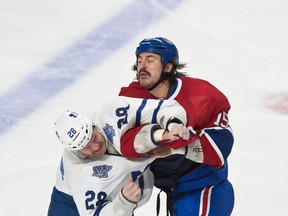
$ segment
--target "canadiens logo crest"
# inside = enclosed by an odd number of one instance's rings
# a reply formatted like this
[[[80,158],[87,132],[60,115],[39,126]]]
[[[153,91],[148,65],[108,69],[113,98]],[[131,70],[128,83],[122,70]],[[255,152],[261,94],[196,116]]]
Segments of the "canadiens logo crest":
[[[107,137],[110,143],[113,144],[113,138],[115,135],[115,130],[112,128],[114,127],[106,123],[103,129],[105,134],[106,134]]]
[[[95,166],[92,168],[93,172],[92,176],[97,177],[100,179],[101,178],[108,178],[108,174],[109,172],[112,168],[112,166],[106,165],[102,165],[98,166]]]

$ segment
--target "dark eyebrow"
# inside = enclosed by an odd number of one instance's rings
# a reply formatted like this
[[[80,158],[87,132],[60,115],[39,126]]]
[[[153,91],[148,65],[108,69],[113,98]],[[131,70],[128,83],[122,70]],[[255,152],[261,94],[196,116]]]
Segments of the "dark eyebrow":
[[[156,56],[151,54],[151,55],[146,56],[146,58],[156,58]],[[138,59],[142,59],[143,57],[142,58],[139,54]]]
[[[154,55],[148,55],[147,58],[151,57],[156,58],[156,56]]]

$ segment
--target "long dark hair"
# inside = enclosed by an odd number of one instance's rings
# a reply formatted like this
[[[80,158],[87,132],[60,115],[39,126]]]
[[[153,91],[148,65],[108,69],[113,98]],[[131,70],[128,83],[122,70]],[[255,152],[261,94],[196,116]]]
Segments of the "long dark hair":
[[[166,80],[168,80],[170,82],[176,78],[181,78],[187,76],[187,72],[181,72],[177,71],[180,70],[184,68],[186,68],[186,64],[184,63],[180,63],[176,64],[172,62],[168,62],[174,65],[173,66],[173,67],[170,73],[169,72],[169,76],[167,76]],[[137,63],[135,63],[131,68],[132,71],[136,72],[136,78],[134,79],[138,80],[137,67]]]

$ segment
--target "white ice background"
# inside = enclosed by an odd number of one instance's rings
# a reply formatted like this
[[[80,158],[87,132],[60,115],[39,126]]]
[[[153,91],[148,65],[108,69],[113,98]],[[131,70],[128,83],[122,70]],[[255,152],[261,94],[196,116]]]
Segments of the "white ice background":
[[[146,37],[163,36],[171,40],[177,45],[180,55],[180,61],[187,63],[189,75],[208,80],[226,94],[231,103],[230,122],[235,134],[235,144],[229,159],[229,178],[234,186],[236,199],[233,215],[238,216],[288,215],[287,195],[288,191],[288,145],[287,137],[288,125],[287,95],[288,91],[288,0],[153,0],[63,0],[59,1],[29,0],[0,0],[0,120],[0,216],[46,216],[51,193],[55,178],[56,166],[59,161],[62,149],[54,134],[53,123],[64,110],[71,108],[87,111],[93,109],[118,93],[119,89],[133,80],[134,74],[130,69],[135,60],[134,51],[139,41]],[[148,216],[155,215],[157,189],[147,204],[136,211],[135,216]],[[51,82],[64,73],[62,81]],[[160,216],[165,214],[164,200]],[[87,53],[80,53],[85,49],[89,49]],[[74,50],[76,55],[69,54]]]

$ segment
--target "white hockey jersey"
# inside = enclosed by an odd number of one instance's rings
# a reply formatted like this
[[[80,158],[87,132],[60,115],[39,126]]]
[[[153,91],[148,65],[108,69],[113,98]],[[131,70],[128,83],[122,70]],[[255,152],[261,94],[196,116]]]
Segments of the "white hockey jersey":
[[[121,152],[120,147],[120,140],[123,134],[128,130],[136,126],[150,124],[160,124],[162,128],[166,128],[168,121],[172,118],[176,118],[182,121],[185,126],[186,122],[187,122],[186,113],[183,107],[177,102],[173,100],[167,100],[145,99],[134,98],[119,96],[109,102],[98,108],[95,112],[89,113],[91,116],[91,118],[96,124],[102,132],[106,139],[119,152]],[[145,139],[152,142],[151,135],[153,134],[143,134],[146,136]]]
[[[140,206],[147,202],[152,192],[153,184],[153,176],[149,169],[146,169],[147,165],[153,161],[153,159],[146,157],[132,159],[130,160],[119,155],[111,154],[108,153],[100,157],[86,158],[80,157],[76,152],[65,149],[57,171],[57,177],[55,186],[57,190],[73,197],[80,215],[95,215],[108,216],[113,215],[122,216],[126,216],[128,211],[132,214],[136,204],[128,202],[121,194],[121,190],[131,176],[138,179],[139,186],[143,189],[143,195],[137,205]],[[176,117],[181,120],[185,125],[186,115],[185,111],[176,101],[168,100],[139,99],[126,97],[118,97],[113,100],[105,104],[100,108],[94,112],[89,113],[90,116],[105,137],[108,144],[113,146],[120,153],[120,140],[122,135],[131,128],[136,126],[145,124],[158,123],[164,128],[171,117]],[[147,140],[151,139],[151,134],[147,132]]]
[[[141,174],[152,160],[148,158],[141,158],[129,160],[121,156],[106,154],[100,157],[94,158],[81,158],[72,151],[64,149],[62,158],[57,171],[56,186],[55,184],[56,189],[67,194],[72,196],[77,206],[78,211],[81,216],[90,215],[103,216],[114,215],[121,216],[127,215],[127,212],[131,212],[130,216],[137,205],[129,202],[123,198],[120,191],[127,182],[127,179],[132,176],[134,178],[140,174],[140,176],[138,180],[141,187],[143,187],[143,194],[137,206],[140,206],[147,202],[152,192],[153,184],[153,175],[148,168],[141,177]]]

